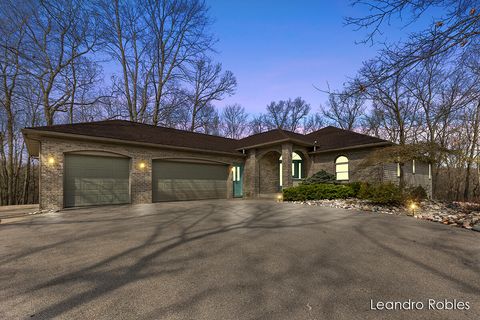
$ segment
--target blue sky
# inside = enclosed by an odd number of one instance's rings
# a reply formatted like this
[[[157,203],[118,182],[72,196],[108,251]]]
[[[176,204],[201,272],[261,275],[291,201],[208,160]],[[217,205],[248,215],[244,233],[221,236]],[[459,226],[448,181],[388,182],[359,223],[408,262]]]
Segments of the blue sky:
[[[365,8],[349,6],[349,1],[324,0],[312,1],[291,1],[243,0],[239,1],[207,0],[215,22],[212,28],[218,39],[216,60],[222,63],[224,69],[233,71],[238,81],[237,94],[217,103],[218,108],[234,102],[241,104],[250,113],[261,113],[267,104],[272,101],[300,96],[310,103],[314,111],[318,110],[319,105],[325,102],[327,96],[313,87],[327,88],[327,82],[331,89],[340,89],[343,83],[359,69],[363,61],[374,57],[380,45],[356,44],[364,38],[365,32],[354,31],[353,27],[344,25],[344,17],[366,14]],[[392,43],[406,38],[406,30],[399,29],[399,24],[386,28],[383,37]]]

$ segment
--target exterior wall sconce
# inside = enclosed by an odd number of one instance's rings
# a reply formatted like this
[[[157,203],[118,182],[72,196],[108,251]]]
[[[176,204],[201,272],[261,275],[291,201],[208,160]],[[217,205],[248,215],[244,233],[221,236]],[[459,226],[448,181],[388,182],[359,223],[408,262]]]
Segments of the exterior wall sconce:
[[[49,165],[53,165],[55,163],[55,159],[51,156],[49,158],[48,156],[47,162]]]
[[[140,162],[139,164],[139,168],[143,170],[143,168],[144,170],[146,166],[145,162]]]

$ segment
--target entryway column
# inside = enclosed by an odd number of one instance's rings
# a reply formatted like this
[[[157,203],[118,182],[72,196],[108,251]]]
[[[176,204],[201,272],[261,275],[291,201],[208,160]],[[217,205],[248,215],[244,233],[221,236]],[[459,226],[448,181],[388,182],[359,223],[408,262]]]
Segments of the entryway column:
[[[283,144],[282,147],[282,188],[286,188],[291,187],[293,186],[292,169],[292,144]]]
[[[245,162],[244,173],[244,197],[249,198],[255,198],[258,194],[258,181],[259,177],[258,162],[256,156],[256,149],[250,149],[247,153],[247,158]]]

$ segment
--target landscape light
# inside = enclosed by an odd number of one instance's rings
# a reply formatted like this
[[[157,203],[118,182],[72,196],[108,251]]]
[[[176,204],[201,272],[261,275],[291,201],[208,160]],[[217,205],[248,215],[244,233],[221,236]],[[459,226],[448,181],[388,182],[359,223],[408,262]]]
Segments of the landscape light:
[[[277,196],[277,201],[279,202],[283,200],[283,194],[282,196],[281,194]]]
[[[412,214],[415,215],[415,209],[417,208],[417,204],[413,202],[410,204],[410,209],[412,210]]]

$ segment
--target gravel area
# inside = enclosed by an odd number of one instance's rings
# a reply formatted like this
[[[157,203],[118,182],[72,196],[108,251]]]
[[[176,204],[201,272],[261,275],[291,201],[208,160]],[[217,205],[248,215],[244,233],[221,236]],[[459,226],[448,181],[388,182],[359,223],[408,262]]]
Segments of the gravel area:
[[[404,215],[411,216],[418,219],[426,220],[464,228],[480,232],[480,204],[476,203],[462,202],[445,202],[428,200],[416,203],[412,206],[395,206],[379,205],[373,204],[365,200],[355,199],[335,199],[333,200],[319,200],[297,201],[292,203],[298,203],[306,205],[355,210],[359,210],[384,214]]]

